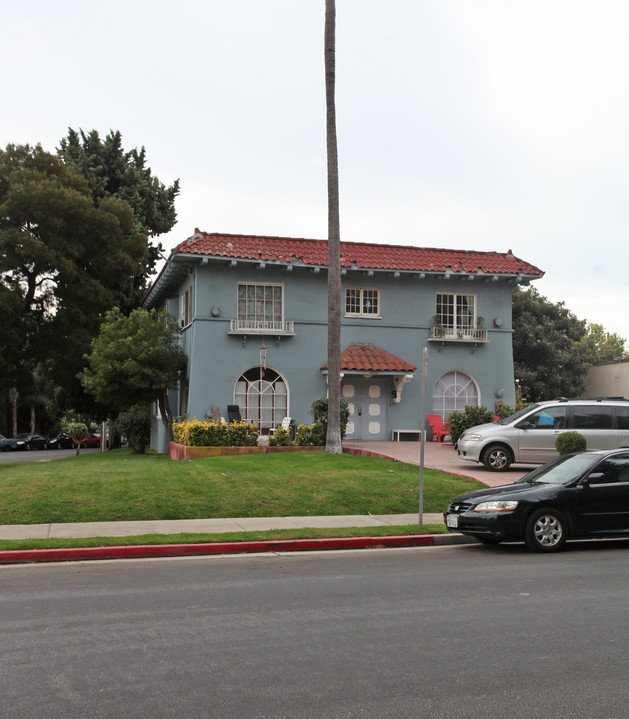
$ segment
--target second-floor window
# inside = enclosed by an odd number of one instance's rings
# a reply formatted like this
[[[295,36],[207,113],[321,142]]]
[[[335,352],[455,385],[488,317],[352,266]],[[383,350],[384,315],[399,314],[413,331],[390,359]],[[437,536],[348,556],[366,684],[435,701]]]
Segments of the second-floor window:
[[[249,327],[253,329],[281,329],[283,322],[283,286],[279,284],[260,284],[238,283],[238,327]]]
[[[183,328],[192,322],[193,312],[193,289],[190,285],[180,297],[180,323]]]
[[[348,287],[345,291],[345,313],[348,316],[375,317],[380,317],[380,289]]]
[[[436,293],[436,312],[435,323],[439,326],[451,331],[468,331],[476,329],[476,295]]]

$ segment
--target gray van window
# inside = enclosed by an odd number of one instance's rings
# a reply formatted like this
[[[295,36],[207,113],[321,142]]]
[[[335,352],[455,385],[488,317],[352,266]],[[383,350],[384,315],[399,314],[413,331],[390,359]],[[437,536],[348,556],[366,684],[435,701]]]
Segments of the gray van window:
[[[512,424],[519,419],[524,415],[526,415],[537,407],[538,405],[534,404],[526,407],[520,410],[504,419],[499,420],[498,424],[504,425],[508,425]]]
[[[534,413],[527,418],[530,425],[530,429],[564,429],[566,426],[566,406],[556,406],[554,407],[545,407]]]
[[[576,405],[573,408],[573,429],[577,430],[581,429],[585,430],[590,429],[611,429],[612,425],[612,415],[611,406],[598,406]]]
[[[629,430],[629,406],[616,406],[616,411],[617,425],[619,429]]]

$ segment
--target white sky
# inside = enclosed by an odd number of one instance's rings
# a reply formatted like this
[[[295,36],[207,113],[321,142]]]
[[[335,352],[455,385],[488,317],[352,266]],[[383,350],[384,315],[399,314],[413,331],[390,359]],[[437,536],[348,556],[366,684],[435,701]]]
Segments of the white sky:
[[[508,251],[540,267],[547,274],[535,287],[554,302],[562,300],[574,314],[629,339],[628,233],[629,115],[629,2],[616,0],[337,0],[337,95],[342,239],[433,247]],[[124,149],[145,145],[149,166],[165,185],[180,177],[182,192],[176,203],[179,222],[161,241],[168,251],[199,228],[204,231],[323,238],[328,234],[323,53],[324,0],[111,0],[105,4],[80,0],[0,0],[0,62],[3,69],[0,145],[40,142],[46,150],[55,151],[68,128],[122,132]]]

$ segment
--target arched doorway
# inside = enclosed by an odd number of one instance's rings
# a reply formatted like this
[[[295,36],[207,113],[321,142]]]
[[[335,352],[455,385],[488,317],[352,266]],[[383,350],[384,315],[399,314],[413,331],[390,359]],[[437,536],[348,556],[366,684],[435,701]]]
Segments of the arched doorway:
[[[282,376],[271,368],[258,366],[250,369],[241,375],[236,383],[234,393],[234,403],[238,405],[243,419],[248,422],[257,421],[261,434],[268,434],[269,429],[277,427],[288,414],[288,385]]]
[[[445,421],[453,411],[463,412],[466,405],[479,406],[479,392],[477,383],[471,376],[461,371],[451,371],[441,376],[435,385],[433,392],[433,413],[439,414]]]

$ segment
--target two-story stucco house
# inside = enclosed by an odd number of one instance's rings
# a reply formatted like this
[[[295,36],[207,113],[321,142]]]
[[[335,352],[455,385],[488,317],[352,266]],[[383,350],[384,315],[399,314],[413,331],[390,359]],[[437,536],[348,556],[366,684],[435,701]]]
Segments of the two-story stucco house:
[[[416,430],[426,426],[421,414],[422,382],[425,374],[426,413],[447,417],[452,411],[479,404],[493,408],[498,401],[513,405],[515,400],[512,351],[511,300],[513,286],[543,277],[543,271],[508,252],[460,251],[365,243],[341,242],[342,293],[341,392],[351,405],[347,439],[391,439],[395,429]],[[188,365],[186,378],[171,398],[174,414],[202,419],[216,406],[226,418],[228,405],[238,405],[244,419],[258,421],[263,435],[289,415],[297,423],[313,421],[309,414],[312,401],[327,394],[327,241],[208,233],[198,231],[175,248],[142,303],[145,308],[166,308],[179,319]],[[166,451],[159,422],[151,442],[155,448]]]

